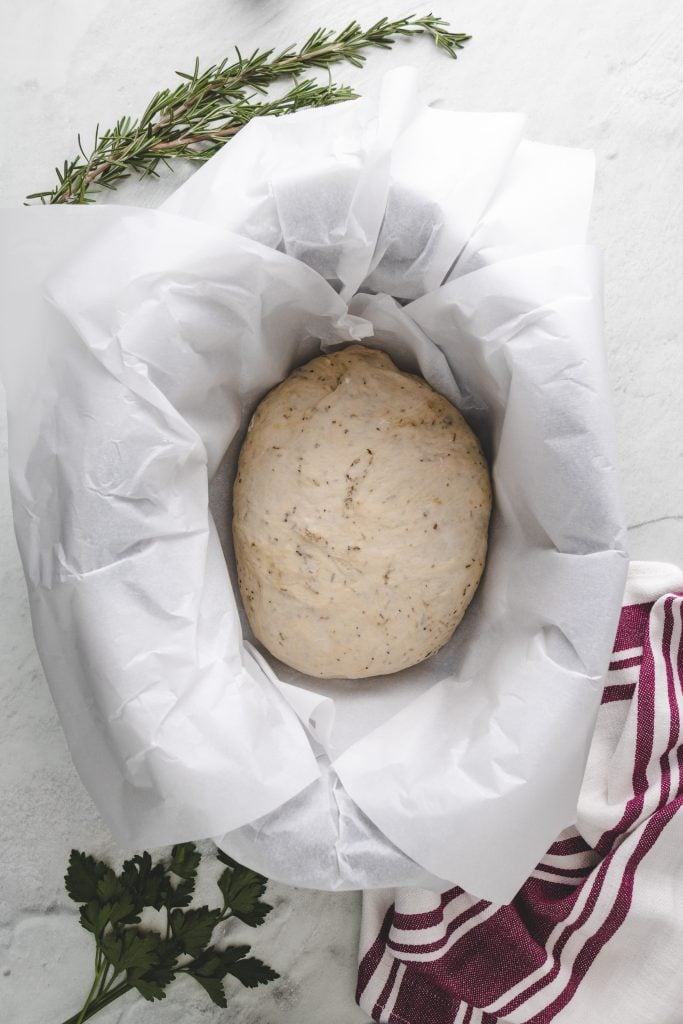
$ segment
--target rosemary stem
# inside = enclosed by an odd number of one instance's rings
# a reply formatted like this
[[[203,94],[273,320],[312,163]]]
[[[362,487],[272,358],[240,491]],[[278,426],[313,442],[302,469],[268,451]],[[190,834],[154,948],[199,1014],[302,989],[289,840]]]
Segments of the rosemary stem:
[[[178,73],[184,81],[175,90],[156,93],[140,119],[122,118],[114,128],[96,136],[92,150],[88,155],[78,139],[80,154],[56,171],[59,182],[51,191],[37,192],[26,197],[50,203],[90,203],[89,190],[114,189],[130,174],[155,175],[158,163],[173,159],[206,160],[255,116],[278,115],[306,107],[321,106],[355,98],[353,90],[330,82],[323,86],[314,79],[301,80],[300,75],[345,61],[359,67],[366,61],[369,48],[390,48],[398,39],[426,35],[453,59],[470,36],[451,32],[443,20],[431,14],[422,16],[412,15],[391,22],[384,17],[365,30],[355,21],[338,33],[318,28],[303,46],[280,51],[257,49],[246,58],[238,51],[233,65],[225,61],[200,73],[198,60],[192,74]],[[290,89],[279,99],[268,98],[268,88],[283,77],[293,79]]]

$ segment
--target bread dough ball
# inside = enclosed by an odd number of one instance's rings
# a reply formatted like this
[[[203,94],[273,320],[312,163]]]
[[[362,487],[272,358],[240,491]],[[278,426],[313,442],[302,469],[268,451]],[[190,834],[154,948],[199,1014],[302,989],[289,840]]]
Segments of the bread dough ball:
[[[396,672],[428,658],[448,641],[471,600],[484,568],[491,501],[489,471],[477,440],[459,412],[423,380],[400,371],[385,353],[355,345],[317,358],[299,368],[264,398],[253,416],[240,456],[234,490],[233,533],[240,592],[254,636],[277,658],[309,676],[353,679]]]

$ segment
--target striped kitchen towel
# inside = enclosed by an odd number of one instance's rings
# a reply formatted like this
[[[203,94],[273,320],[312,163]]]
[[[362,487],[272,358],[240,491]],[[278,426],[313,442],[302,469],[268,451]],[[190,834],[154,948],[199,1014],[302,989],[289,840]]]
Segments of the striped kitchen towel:
[[[683,803],[683,574],[672,566],[633,562],[578,806],[576,825],[560,835],[510,905],[501,906],[474,898],[457,886],[440,895],[424,890],[388,890],[364,893],[357,999],[374,1020],[391,1024],[643,1024],[683,1024],[683,814],[676,814]]]

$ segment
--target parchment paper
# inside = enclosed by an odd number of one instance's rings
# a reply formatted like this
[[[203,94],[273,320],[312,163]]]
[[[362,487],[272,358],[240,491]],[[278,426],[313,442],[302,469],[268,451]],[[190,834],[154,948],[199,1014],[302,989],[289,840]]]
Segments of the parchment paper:
[[[601,331],[601,278],[598,254],[582,243],[592,190],[592,157],[583,153],[519,141],[520,116],[427,111],[415,97],[411,71],[389,75],[378,99],[252,123],[157,212],[125,208],[21,210],[2,214],[5,329],[0,363],[10,411],[10,469],[16,530],[28,583],[36,641],[78,771],[119,840],[133,848],[213,835],[232,854],[275,879],[322,888],[459,884],[477,896],[507,902],[558,832],[571,822],[620,606],[626,564]],[[380,347],[457,404],[479,434],[492,464],[495,500],[488,561],[480,591],[451,642],[434,658],[391,679],[323,684],[298,675],[253,646],[241,613],[229,540],[230,485],[239,443],[257,401],[292,369],[321,350],[357,340]],[[428,173],[450,117],[469,120],[469,134],[453,189]]]

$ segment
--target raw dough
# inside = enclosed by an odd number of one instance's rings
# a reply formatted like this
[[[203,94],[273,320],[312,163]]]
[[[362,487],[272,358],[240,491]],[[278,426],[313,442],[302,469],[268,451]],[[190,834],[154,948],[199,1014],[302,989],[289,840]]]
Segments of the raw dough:
[[[241,451],[234,490],[233,533],[241,596],[254,635],[275,657],[310,676],[358,678],[398,671],[424,660],[448,641],[475,593],[484,565],[491,500],[489,470],[477,440],[459,412],[422,379],[401,372],[385,353],[356,345],[317,358],[296,370],[258,405]]]

